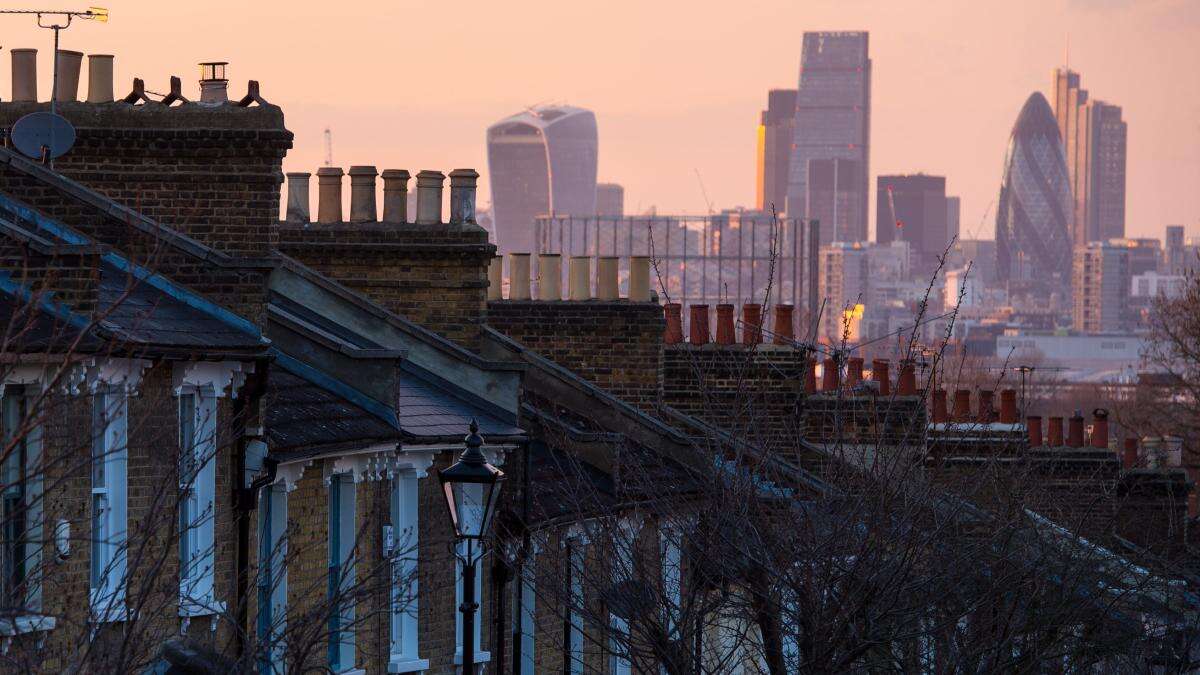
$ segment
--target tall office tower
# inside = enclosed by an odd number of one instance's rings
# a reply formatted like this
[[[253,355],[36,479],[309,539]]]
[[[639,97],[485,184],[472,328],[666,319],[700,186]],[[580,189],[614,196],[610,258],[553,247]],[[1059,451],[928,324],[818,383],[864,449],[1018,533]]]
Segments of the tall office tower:
[[[861,320],[861,316],[854,317],[854,309],[856,305],[867,302],[869,290],[869,254],[867,245],[856,242],[837,242],[820,248],[819,261],[818,294],[825,304],[821,314],[819,337],[825,338],[832,344],[840,344],[849,323],[851,341],[856,339],[854,325],[856,319]]]
[[[807,217],[819,221],[820,242],[854,242],[864,240],[867,230],[859,227],[866,204],[861,198],[867,192],[861,182],[864,178],[859,161],[842,159],[810,159],[808,164],[806,190]]]
[[[595,215],[598,138],[596,120],[592,111],[566,106],[543,106],[531,109],[500,121],[487,129],[488,159],[492,193],[492,208],[497,246],[501,252],[532,252],[534,248],[534,226],[536,217],[547,213],[587,216]]]
[[[1181,225],[1167,225],[1165,233],[1164,267],[1162,271],[1166,274],[1180,274],[1185,265],[1185,228]]]
[[[935,269],[938,257],[945,253],[951,237],[947,220],[948,211],[944,177],[915,174],[911,175],[884,175],[877,178],[876,192],[877,196],[876,241],[880,243],[902,240],[910,243],[913,256],[913,273],[923,277]]]
[[[957,196],[946,196],[947,230],[950,237],[956,239],[961,237],[961,199]]]
[[[1075,249],[1072,271],[1073,299],[1073,327],[1077,330],[1090,333],[1117,332],[1128,329],[1127,310],[1131,288],[1130,259],[1128,248],[1107,242],[1093,242]]]
[[[822,222],[821,241],[865,241],[868,236],[870,97],[871,64],[868,48],[868,32],[806,32],[803,37],[802,56],[796,106],[795,135],[791,152],[787,198],[787,213],[793,217],[817,217],[807,202],[810,161],[839,159],[855,162],[856,207],[852,214],[845,214],[847,227],[826,228]]]
[[[1055,117],[1065,151],[1073,201],[1071,228],[1071,240],[1074,246],[1124,236],[1125,217],[1126,125],[1121,118],[1121,108],[1090,97],[1088,91],[1080,87],[1080,76],[1076,72],[1061,68],[1055,70],[1053,90]]]
[[[757,133],[756,180],[756,209],[769,213],[773,207],[778,214],[786,211],[786,202],[790,156],[795,134],[796,104],[797,91],[793,89],[775,89],[768,92],[768,108],[762,111]]]
[[[1113,238],[1108,240],[1109,244],[1126,249],[1129,255],[1129,262],[1130,274],[1135,276],[1149,272],[1156,272],[1160,267],[1164,258],[1161,240],[1153,238]]]
[[[997,276],[1000,281],[1027,280],[1046,282],[1052,291],[1066,286],[1072,248],[1068,233],[1072,203],[1067,166],[1055,118],[1043,94],[1034,93],[1027,99],[1014,126],[1008,146],[996,217]]]
[[[605,216],[624,216],[624,189],[621,185],[613,183],[598,183],[596,187],[596,215]]]
[[[953,267],[964,267],[969,264],[972,269],[972,273],[986,285],[990,286],[997,279],[996,256],[996,242],[992,240],[966,239],[958,239],[950,260]]]

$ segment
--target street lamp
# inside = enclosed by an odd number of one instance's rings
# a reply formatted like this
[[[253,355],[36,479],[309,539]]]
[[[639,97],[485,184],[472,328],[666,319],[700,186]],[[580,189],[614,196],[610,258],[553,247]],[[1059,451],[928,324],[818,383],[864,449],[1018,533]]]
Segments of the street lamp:
[[[474,615],[479,605],[475,602],[475,577],[477,560],[482,556],[497,504],[504,473],[487,462],[481,450],[484,440],[479,434],[476,420],[471,421],[469,434],[464,440],[466,447],[456,464],[438,472],[457,541],[463,545],[456,548],[456,555],[463,566],[463,601],[459,608],[463,616],[463,674],[473,675],[475,654],[474,635]]]

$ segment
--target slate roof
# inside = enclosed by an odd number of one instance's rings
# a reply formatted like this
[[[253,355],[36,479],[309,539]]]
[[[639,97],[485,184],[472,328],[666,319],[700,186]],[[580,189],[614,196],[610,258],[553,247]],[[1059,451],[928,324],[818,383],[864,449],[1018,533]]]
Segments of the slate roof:
[[[398,390],[397,417],[406,436],[417,442],[458,441],[465,437],[471,420],[475,419],[485,440],[494,441],[525,436],[523,430],[456,396],[447,389],[443,388],[411,371],[406,371],[401,374]]]

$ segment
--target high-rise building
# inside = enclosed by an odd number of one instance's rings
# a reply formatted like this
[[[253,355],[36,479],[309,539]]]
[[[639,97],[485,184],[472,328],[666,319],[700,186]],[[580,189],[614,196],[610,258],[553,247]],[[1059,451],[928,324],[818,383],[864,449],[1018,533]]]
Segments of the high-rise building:
[[[792,144],[787,197],[787,213],[793,217],[817,217],[808,203],[810,161],[841,159],[852,163],[855,174],[853,201],[856,207],[843,215],[846,227],[833,227],[821,222],[821,241],[865,241],[868,236],[868,220],[870,104],[871,63],[866,32],[806,32],[803,37],[801,65],[796,104],[794,140]]]
[[[818,293],[824,304],[820,321],[820,336],[835,344],[840,344],[849,326],[851,340],[855,338],[854,321],[862,319],[861,312],[856,318],[855,307],[867,301],[869,290],[869,261],[868,246],[861,243],[836,242],[820,248],[819,261]]]
[[[1127,311],[1131,289],[1130,256],[1127,248],[1106,242],[1093,242],[1075,249],[1072,269],[1073,303],[1073,327],[1077,330],[1090,333],[1115,332],[1126,330],[1128,326],[1128,315]]]
[[[1185,267],[1185,228],[1181,225],[1167,225],[1165,229],[1164,266],[1163,271],[1167,274],[1180,274]]]
[[[1121,108],[1090,97],[1087,90],[1080,88],[1080,74],[1064,68],[1055,69],[1053,90],[1055,119],[1063,142],[1073,198],[1071,225],[1071,241],[1075,247],[1089,242],[1124,237],[1125,223],[1126,125],[1121,116]]]
[[[863,208],[867,205],[861,198],[866,192],[861,182],[864,178],[859,161],[844,159],[813,159],[809,160],[807,174],[806,191],[807,217],[819,221],[820,242],[857,242],[865,239],[866,230],[858,225],[863,221]]]
[[[775,89],[768,92],[768,108],[762,111],[757,134],[756,177],[756,206],[758,210],[769,213],[773,207],[778,214],[786,211],[786,202],[791,149],[795,134],[796,105],[797,91],[793,89]]]
[[[1160,268],[1163,258],[1162,243],[1157,238],[1114,238],[1107,241],[1112,245],[1127,249],[1129,256],[1130,273],[1135,276],[1151,272],[1155,272]]]
[[[614,183],[598,183],[596,187],[596,215],[603,216],[624,216],[624,187]]]
[[[933,271],[938,257],[945,253],[951,237],[948,224],[944,177],[915,174],[911,175],[885,175],[877,177],[877,199],[876,240],[880,243],[902,240],[909,242],[912,248],[914,274],[924,275]]]
[[[968,239],[958,239],[951,253],[949,262],[951,267],[964,267],[970,265],[973,274],[985,284],[989,286],[997,280],[997,269],[996,264],[997,252],[996,241],[992,240]]]
[[[947,231],[950,237],[956,239],[961,237],[961,199],[957,196],[946,196],[947,226]]]
[[[532,251],[534,247],[534,227],[537,216],[551,213],[567,215],[595,216],[598,139],[596,120],[592,111],[566,106],[543,106],[531,109],[500,121],[487,129],[488,156],[496,243],[502,253]]]
[[[1072,204],[1068,171],[1056,120],[1042,93],[1034,93],[1027,99],[1014,126],[1008,146],[996,217],[997,276],[1000,281],[1023,280],[1045,282],[1051,291],[1067,286],[1072,249],[1069,232]]]

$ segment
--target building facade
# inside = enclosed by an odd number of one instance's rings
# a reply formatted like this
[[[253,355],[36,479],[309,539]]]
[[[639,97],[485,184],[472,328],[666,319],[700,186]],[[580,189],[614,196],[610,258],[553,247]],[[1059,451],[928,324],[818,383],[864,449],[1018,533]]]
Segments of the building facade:
[[[1130,255],[1127,248],[1104,242],[1094,242],[1075,250],[1072,271],[1073,309],[1072,316],[1074,329],[1086,333],[1118,332],[1125,330],[1129,323],[1128,308],[1131,288]]]
[[[773,207],[779,213],[785,212],[791,151],[795,138],[796,105],[797,91],[793,89],[775,89],[768,92],[768,108],[762,111],[757,133],[756,172],[756,209],[769,213]]]
[[[957,222],[952,233],[948,219],[949,211],[944,177],[916,174],[878,176],[876,191],[877,197],[876,242],[883,243],[899,240],[909,241],[915,258],[913,272],[921,275],[933,273],[938,257],[944,255],[952,237],[957,231]]]
[[[820,248],[819,273],[819,297],[825,302],[820,319],[820,337],[835,345],[840,345],[846,339],[852,342],[860,339],[862,322],[870,289],[869,245],[860,243],[836,242]]]

